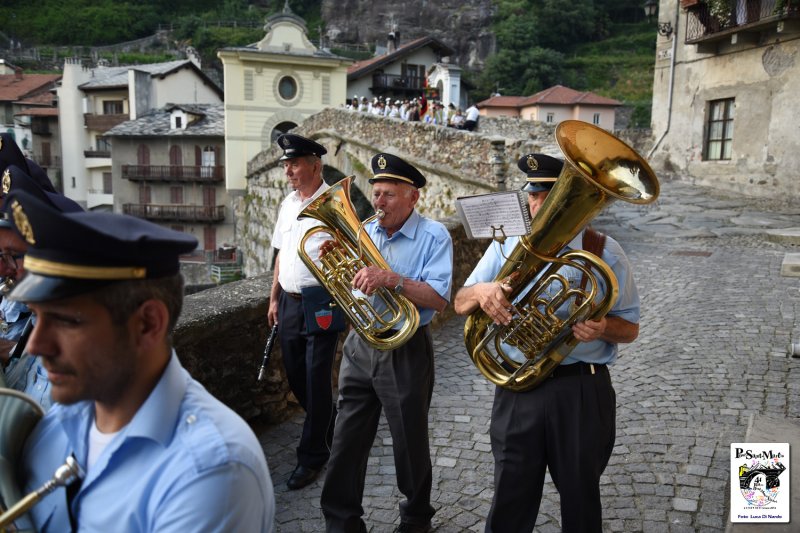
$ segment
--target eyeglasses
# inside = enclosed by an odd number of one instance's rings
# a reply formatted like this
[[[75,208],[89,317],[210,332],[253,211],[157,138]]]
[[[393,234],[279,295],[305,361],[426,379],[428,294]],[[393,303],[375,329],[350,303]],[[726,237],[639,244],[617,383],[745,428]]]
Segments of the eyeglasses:
[[[0,258],[7,268],[14,270],[18,269],[17,261],[23,259],[25,254],[21,253],[0,252]]]

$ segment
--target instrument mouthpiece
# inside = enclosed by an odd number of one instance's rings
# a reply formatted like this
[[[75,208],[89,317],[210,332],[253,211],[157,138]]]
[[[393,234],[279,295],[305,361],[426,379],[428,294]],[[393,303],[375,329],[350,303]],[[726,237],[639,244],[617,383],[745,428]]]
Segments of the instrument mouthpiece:
[[[375,216],[379,219],[381,219],[385,217],[385,213],[383,210],[379,209],[377,209],[375,213]]]

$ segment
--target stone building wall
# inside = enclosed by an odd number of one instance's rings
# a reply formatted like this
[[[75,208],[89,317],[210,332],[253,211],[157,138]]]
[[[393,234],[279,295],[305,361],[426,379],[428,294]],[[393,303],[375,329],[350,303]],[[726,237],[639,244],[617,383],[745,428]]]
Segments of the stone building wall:
[[[268,333],[266,320],[272,276],[266,274],[212,288],[186,297],[183,310],[174,335],[175,347],[182,363],[211,393],[248,420],[259,420],[273,423],[284,419],[298,405],[288,389],[279,346],[276,342],[268,367],[266,379],[261,382],[256,381]],[[462,285],[488,244],[485,240],[468,240],[458,220],[451,219],[444,221],[455,243],[453,295]],[[436,328],[455,313],[451,305],[442,313],[436,315],[432,327]],[[337,361],[334,382],[338,373]]]

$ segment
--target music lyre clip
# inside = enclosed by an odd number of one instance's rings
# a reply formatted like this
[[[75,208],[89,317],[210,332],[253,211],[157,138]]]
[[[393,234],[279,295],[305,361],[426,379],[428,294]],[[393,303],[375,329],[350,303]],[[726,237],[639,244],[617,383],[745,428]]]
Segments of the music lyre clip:
[[[504,231],[504,225],[500,224],[498,228],[493,225],[489,226],[492,228],[492,239],[502,244],[506,241],[507,237]],[[500,236],[498,238],[497,234],[499,232]]]

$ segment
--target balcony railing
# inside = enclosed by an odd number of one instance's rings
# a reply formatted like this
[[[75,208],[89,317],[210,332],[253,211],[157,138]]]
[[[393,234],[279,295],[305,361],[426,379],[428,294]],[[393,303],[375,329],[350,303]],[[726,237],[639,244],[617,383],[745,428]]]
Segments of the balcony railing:
[[[225,206],[208,206],[186,205],[160,204],[123,204],[123,213],[150,220],[163,221],[198,222],[221,222],[225,220]]]
[[[42,167],[47,168],[61,168],[61,156],[34,154],[32,159]]]
[[[800,15],[800,0],[730,0],[728,4],[729,8],[721,10],[712,10],[707,0],[700,0],[687,7],[687,20],[686,43],[691,44],[722,37],[729,34],[744,31],[761,31],[765,29],[772,23],[788,19],[797,19]]]
[[[164,165],[122,165],[122,178],[134,181],[162,181],[166,182],[170,181],[187,182],[220,182],[224,180],[225,175],[224,170],[224,166],[186,166]]]
[[[117,125],[130,119],[129,115],[125,114],[84,114],[85,125],[87,129],[101,132],[105,132]]]
[[[379,73],[373,74],[372,91],[384,89],[396,90],[419,91],[423,91],[423,78],[416,76],[404,76]]]

